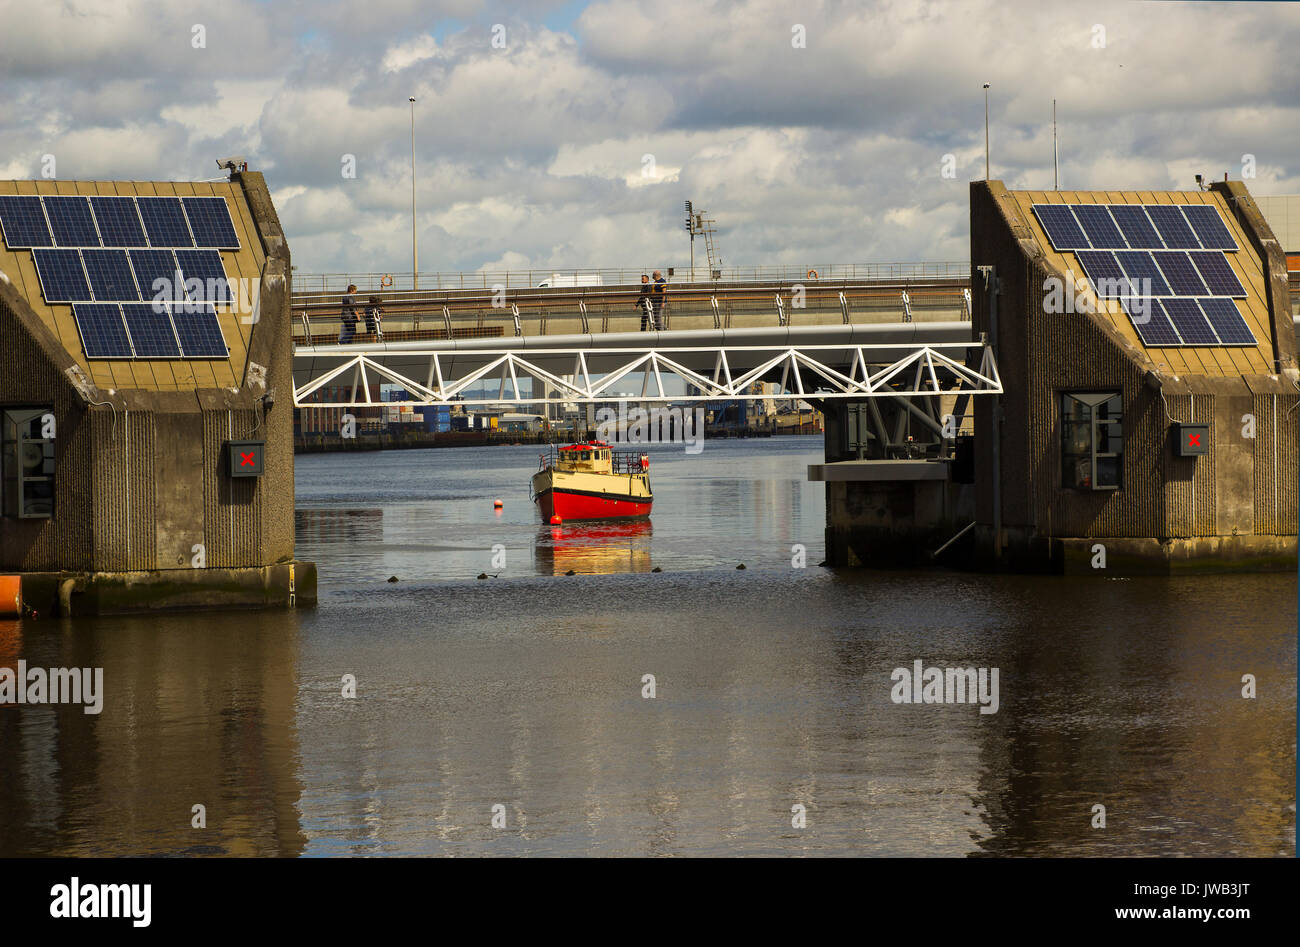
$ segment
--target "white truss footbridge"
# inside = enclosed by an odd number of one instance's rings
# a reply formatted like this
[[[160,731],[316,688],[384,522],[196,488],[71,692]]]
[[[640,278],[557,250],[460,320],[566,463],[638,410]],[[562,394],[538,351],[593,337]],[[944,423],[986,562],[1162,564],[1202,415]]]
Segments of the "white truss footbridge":
[[[460,404],[521,404],[606,403],[628,397],[629,383],[641,389],[631,397],[642,402],[698,402],[779,398],[822,399],[865,399],[1000,394],[1003,389],[991,348],[984,339],[972,340],[969,321],[855,325],[825,325],[460,339],[382,343],[297,345],[294,354],[294,401],[297,406],[346,407]],[[407,400],[383,401],[374,396],[378,385],[396,385],[407,393]],[[671,393],[664,380],[676,376],[685,384],[685,393]],[[754,392],[759,381],[779,383],[779,392]]]

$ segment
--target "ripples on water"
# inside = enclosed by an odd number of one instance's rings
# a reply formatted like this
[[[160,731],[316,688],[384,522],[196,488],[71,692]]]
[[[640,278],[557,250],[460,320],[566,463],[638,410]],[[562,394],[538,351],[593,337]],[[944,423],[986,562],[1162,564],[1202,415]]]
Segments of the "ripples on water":
[[[0,663],[104,667],[108,700],[99,718],[72,708],[0,708],[0,851],[15,853],[524,854],[1284,855],[1294,852],[1296,580],[1292,575],[1133,580],[822,570],[823,486],[806,482],[806,465],[820,458],[819,439],[710,442],[701,455],[653,451],[654,524],[549,528],[526,498],[537,448],[489,448],[298,457],[298,554],[321,566],[321,605],[316,611],[0,624]],[[928,665],[1000,667],[1000,712],[981,716],[975,706],[893,705],[889,672],[920,657]],[[209,829],[188,827],[193,803],[208,805]],[[1242,673],[1258,676],[1258,699],[1241,699]],[[340,698],[342,675],[356,675],[357,700]],[[1096,803],[1107,806],[1107,829],[1089,828]],[[805,545],[808,569],[791,568],[794,544]],[[794,804],[807,806],[807,828],[791,828]],[[654,674],[658,696],[642,699],[643,675]],[[507,828],[489,826],[495,804],[505,806]],[[496,544],[505,549],[505,568],[492,565]]]

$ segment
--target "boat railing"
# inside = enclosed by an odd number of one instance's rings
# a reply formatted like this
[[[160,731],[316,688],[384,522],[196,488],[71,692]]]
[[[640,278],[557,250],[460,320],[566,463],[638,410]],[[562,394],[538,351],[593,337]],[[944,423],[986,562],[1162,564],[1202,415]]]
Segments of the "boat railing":
[[[645,472],[648,468],[648,455],[641,452],[631,451],[613,451],[611,455],[612,472],[616,474],[635,474]]]

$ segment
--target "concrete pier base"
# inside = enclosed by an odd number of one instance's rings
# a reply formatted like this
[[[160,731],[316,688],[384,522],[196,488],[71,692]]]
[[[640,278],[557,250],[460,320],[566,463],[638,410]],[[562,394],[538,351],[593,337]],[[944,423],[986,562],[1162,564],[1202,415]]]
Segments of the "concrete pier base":
[[[21,574],[24,613],[36,612],[40,617],[81,617],[179,610],[272,609],[316,606],[317,576],[315,563],[297,561],[253,568],[215,568],[137,572],[99,573],[45,572]]]

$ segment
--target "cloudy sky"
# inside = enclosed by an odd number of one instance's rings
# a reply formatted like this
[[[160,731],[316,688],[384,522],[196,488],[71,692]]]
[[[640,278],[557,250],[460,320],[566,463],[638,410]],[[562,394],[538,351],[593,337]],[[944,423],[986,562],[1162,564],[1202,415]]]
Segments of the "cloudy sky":
[[[1052,187],[1051,99],[1058,101],[1062,187],[1174,189],[1192,186],[1194,173],[1243,178],[1258,195],[1300,192],[1300,6],[1280,3],[835,2],[632,0],[485,2],[478,0],[171,0],[0,0],[0,178],[38,178],[44,155],[53,155],[58,178],[200,180],[217,175],[214,158],[239,154],[267,176],[299,273],[410,271],[411,96],[415,96],[415,158],[421,271],[685,265],[689,254],[681,203],[689,198],[717,219],[720,252],[727,265],[967,260],[969,181],[984,176],[983,81],[991,82],[992,174],[1015,187]]]

